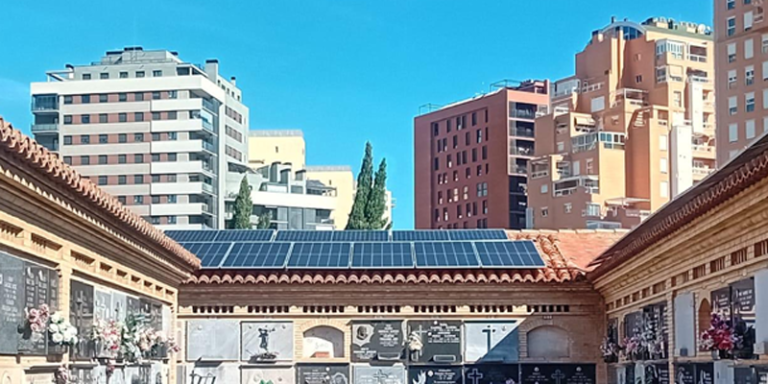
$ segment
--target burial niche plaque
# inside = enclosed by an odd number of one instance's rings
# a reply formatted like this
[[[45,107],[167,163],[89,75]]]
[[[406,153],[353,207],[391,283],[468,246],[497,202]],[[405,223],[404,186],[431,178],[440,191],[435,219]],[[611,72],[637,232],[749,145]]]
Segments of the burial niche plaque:
[[[462,362],[461,347],[461,321],[456,321],[429,320],[427,321],[408,321],[409,332],[408,339],[410,344],[409,349],[409,355],[411,363],[444,363],[448,364]],[[417,344],[421,348],[414,348]]]
[[[675,367],[675,384],[692,384],[696,383],[695,376],[695,369],[693,364],[677,364]]]
[[[242,369],[241,378],[241,384],[294,384],[296,375],[294,368],[286,366],[287,367],[248,367]]]
[[[409,382],[412,384],[462,384],[462,367],[458,366],[411,366],[408,370]]]
[[[296,384],[349,384],[349,366],[346,364],[297,364],[296,372],[297,372]]]
[[[472,365],[466,365],[464,369],[464,384],[515,384],[519,383],[519,376],[520,374],[519,365],[515,364],[476,364]]]
[[[50,293],[50,284],[49,269],[29,262],[24,262],[24,305],[28,310],[39,309],[44,305],[49,307],[49,312],[55,311],[56,308],[51,306],[49,295]],[[37,333],[28,328],[24,330],[19,342],[19,353],[30,355],[46,355],[48,342],[46,331]]]
[[[24,324],[24,278],[23,263],[20,259],[13,257],[6,253],[0,251],[0,354],[16,354],[18,351],[20,335],[18,331],[19,326]]]
[[[404,339],[405,334],[403,321],[356,321],[352,323],[352,361],[357,362],[382,361],[398,361],[403,359],[405,350]]]
[[[484,362],[503,363],[514,362],[518,360],[518,347],[519,341],[517,329],[517,325],[515,321],[468,321],[464,323],[465,353],[465,359],[469,362]]]
[[[247,361],[253,363],[265,363],[283,360],[292,360],[293,356],[294,330],[292,322],[286,321],[276,321],[252,322],[246,321],[241,324],[242,345],[241,360]]]
[[[90,359],[93,353],[89,335],[92,328],[94,308],[94,287],[76,280],[72,280],[70,291],[70,323],[78,329],[78,342],[73,349],[73,354],[75,358],[81,360]]]
[[[596,384],[596,366],[593,364],[523,364],[521,367],[521,382],[533,384],[537,383],[542,384],[548,383],[555,384]],[[634,369],[633,365],[630,369]]]
[[[353,384],[407,384],[405,367],[401,365],[387,366],[354,365],[353,368]]]

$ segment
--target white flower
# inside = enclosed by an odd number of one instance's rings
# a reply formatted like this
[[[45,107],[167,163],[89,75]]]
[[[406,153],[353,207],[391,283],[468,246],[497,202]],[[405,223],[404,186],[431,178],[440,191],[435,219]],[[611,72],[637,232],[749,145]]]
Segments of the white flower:
[[[70,344],[74,345],[78,343],[78,338],[75,336],[73,336],[70,340]]]
[[[59,327],[57,324],[53,323],[52,323],[50,324],[49,325],[49,330],[51,333],[55,333],[59,332]]]
[[[52,323],[57,323],[55,324],[61,323],[64,319],[61,313],[62,312],[55,312],[50,318]]]
[[[53,335],[52,333],[52,338],[53,342],[58,343],[62,343],[64,339],[62,335],[59,333],[54,333]]]

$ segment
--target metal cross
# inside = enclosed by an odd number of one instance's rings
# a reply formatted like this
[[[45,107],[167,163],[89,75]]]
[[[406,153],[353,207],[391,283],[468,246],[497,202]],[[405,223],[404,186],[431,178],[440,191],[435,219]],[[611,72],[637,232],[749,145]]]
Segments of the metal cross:
[[[552,375],[552,377],[555,381],[556,384],[560,384],[562,380],[566,378],[566,377],[558,368]]]
[[[496,329],[487,328],[482,330],[482,332],[486,334],[487,345],[487,349],[486,352],[489,352],[492,348],[492,339],[491,337],[492,333],[496,332]]]
[[[466,376],[471,380],[472,384],[479,384],[480,381],[484,376],[485,375],[476,368],[472,368],[474,369]]]
[[[389,377],[389,375],[388,375],[380,369],[373,375],[374,380],[375,379],[376,379],[377,383],[381,384],[386,383],[386,381]]]

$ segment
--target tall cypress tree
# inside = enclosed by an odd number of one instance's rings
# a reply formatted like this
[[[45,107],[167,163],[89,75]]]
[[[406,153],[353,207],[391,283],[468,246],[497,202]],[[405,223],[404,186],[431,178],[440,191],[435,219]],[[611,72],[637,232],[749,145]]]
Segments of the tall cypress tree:
[[[386,224],[383,217],[386,207],[386,183],[387,173],[386,168],[387,166],[386,159],[383,159],[380,164],[375,176],[374,184],[366,204],[366,219],[369,229],[382,229]]]
[[[367,224],[366,215],[366,205],[371,191],[373,180],[373,164],[372,145],[367,142],[360,172],[357,179],[357,188],[353,205],[346,228],[347,229],[369,229]]]
[[[233,224],[233,228],[238,229],[251,229],[250,217],[252,213],[253,207],[250,188],[246,177],[243,177],[240,186],[239,192],[234,203]]]

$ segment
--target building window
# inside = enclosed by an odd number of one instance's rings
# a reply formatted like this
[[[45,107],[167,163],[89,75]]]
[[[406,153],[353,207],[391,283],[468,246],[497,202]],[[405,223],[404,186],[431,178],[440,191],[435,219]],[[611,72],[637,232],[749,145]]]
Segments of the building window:
[[[482,135],[482,130],[480,129],[479,128],[476,132],[476,142],[478,143],[482,143],[483,138]]]
[[[127,94],[125,93],[119,93],[118,96],[118,100],[121,102],[126,102],[127,100]]]
[[[748,86],[752,85],[754,82],[754,66],[750,65],[745,68],[745,85]]]
[[[108,159],[107,155],[100,155],[99,154],[98,159],[99,164],[106,164],[108,163]]]
[[[72,104],[73,100],[72,96],[70,95],[65,95],[63,98],[63,102],[65,105]]]
[[[125,175],[122,175],[118,176],[118,183],[119,185],[123,185],[127,184],[127,179]]]
[[[433,161],[433,170],[439,170],[439,158],[434,158]]]
[[[134,157],[134,163],[144,163],[144,155],[142,154],[135,154]]]
[[[748,11],[743,14],[744,31],[749,31],[752,29],[753,23],[753,11]]]
[[[119,202],[123,205],[127,204],[126,203],[126,197],[124,196],[119,196],[117,197]]]
[[[175,111],[171,111],[167,112],[167,119],[170,120],[176,120],[177,118],[177,112]]]
[[[144,180],[143,175],[134,175],[134,184],[143,184],[144,182]]]
[[[167,224],[175,224],[177,223],[176,216],[168,216],[166,220],[167,220]]]
[[[144,120],[144,113],[142,112],[135,112],[134,115],[134,121],[139,122],[145,121]]]
[[[124,134],[118,134],[118,142],[121,143],[126,143],[127,141],[127,134],[122,133]]]
[[[745,135],[746,139],[751,139],[755,137],[756,136],[755,125],[755,120],[747,120],[745,123]]]
[[[673,100],[674,106],[682,108],[682,92],[680,91],[674,91],[673,94]]]
[[[177,133],[175,132],[168,132],[167,135],[167,139],[172,141],[177,140]]]
[[[178,95],[178,92],[175,90],[171,90],[173,91],[168,91],[168,98],[171,99],[177,99]]]
[[[119,78],[124,79],[124,78],[128,78],[128,72],[122,71],[124,72],[119,72]]]
[[[63,159],[64,163],[71,166],[72,160],[71,156],[64,156]]]
[[[668,162],[667,158],[661,158],[660,161],[660,171],[665,174],[668,173]]]
[[[99,123],[108,123],[108,115],[106,114],[99,114]]]
[[[586,174],[589,175],[593,175],[594,173],[593,163],[593,159],[589,158],[591,159],[587,159],[585,163],[586,163]]]
[[[152,136],[152,141],[160,141],[160,133],[156,133],[156,132],[151,134]]]
[[[486,182],[481,182],[483,183],[478,183],[476,187],[477,189],[477,197],[482,197],[487,196],[488,192],[488,187]]]
[[[548,215],[548,207],[542,207],[541,210],[541,216],[543,217],[547,217]]]
[[[81,156],[80,160],[80,164],[83,165],[90,165],[90,156]]]
[[[736,43],[730,43],[727,45],[727,49],[728,63],[732,63],[736,61],[737,54],[736,52],[737,48],[736,47]]]
[[[542,184],[540,188],[540,192],[543,194],[548,193],[548,184],[544,183],[546,184]]]
[[[137,195],[135,196],[134,197],[134,204],[143,204],[143,196]]]
[[[660,196],[664,198],[670,197],[669,196],[669,186],[667,181],[662,181],[660,184]]]
[[[642,75],[636,75],[636,80],[635,78],[636,83],[642,83],[642,79],[643,79]]]
[[[755,99],[754,92],[750,92],[750,93],[745,94],[745,111],[748,112],[753,112],[755,108]]]
[[[732,96],[728,98],[729,114],[732,115],[736,115],[738,111],[738,100],[736,96]]]
[[[84,104],[89,104],[91,99],[90,100],[90,95],[81,95],[81,103]]]
[[[67,135],[69,136],[64,136],[64,145],[71,145],[72,143],[72,136]]]
[[[162,71],[160,70],[153,70],[153,77],[162,77]]]
[[[134,142],[143,142],[144,140],[144,134],[142,133],[135,133],[134,136]]]
[[[736,0],[727,0],[726,2],[727,10],[731,10],[735,9]]]
[[[106,94],[100,94],[99,97],[99,102],[102,103],[107,103],[108,101],[108,95]]]
[[[108,142],[108,135],[104,134],[100,134],[99,137],[99,143],[102,144],[107,144]]]
[[[439,124],[433,121],[432,126],[433,137],[435,137],[439,135]]]
[[[83,73],[85,74],[82,74],[82,80],[90,80],[91,78],[91,74],[87,73]]]
[[[173,162],[177,161],[177,154],[175,153],[168,153],[167,158],[169,162]]]
[[[660,135],[659,138],[659,149],[662,151],[667,151],[668,149],[668,136],[666,135]]]
[[[160,155],[156,153],[155,154],[151,154],[151,161],[154,162],[159,162],[160,160]]]
[[[738,140],[738,124],[736,123],[732,123],[730,124],[729,125],[729,142],[737,142]]]
[[[152,120],[155,121],[161,120],[161,113],[159,112],[152,112]]]
[[[727,20],[727,36],[732,36],[735,34],[736,28],[736,22],[735,17],[729,17]]]
[[[134,101],[144,101],[144,94],[140,92],[136,92],[138,93],[134,93]]]
[[[483,146],[481,150],[481,156],[482,160],[487,160],[487,146]]]
[[[90,135],[81,135],[80,138],[80,143],[83,144],[90,144]]]
[[[99,176],[98,179],[98,185],[107,185],[108,183],[108,177],[106,176]]]
[[[126,155],[125,154],[122,154],[118,155],[118,163],[121,164],[125,164],[127,161]]]
[[[82,124],[90,124],[90,115],[81,115],[80,118]]]
[[[144,78],[145,76],[145,72],[143,71],[136,71],[135,73],[135,77],[138,78]]]
[[[103,73],[100,73],[100,79],[109,79],[109,73],[105,72],[101,72]]]
[[[566,214],[570,214],[572,211],[572,203],[568,202],[569,203],[564,203],[564,211]]]

